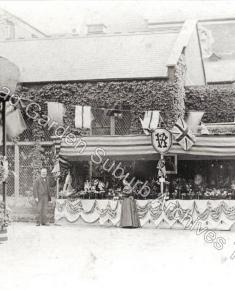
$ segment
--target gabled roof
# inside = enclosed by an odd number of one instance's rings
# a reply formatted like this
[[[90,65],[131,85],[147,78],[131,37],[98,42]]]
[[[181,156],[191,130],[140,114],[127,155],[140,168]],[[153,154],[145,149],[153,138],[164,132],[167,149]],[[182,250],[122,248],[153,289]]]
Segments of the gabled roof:
[[[207,78],[207,82],[210,84],[223,83],[231,83],[235,82],[235,59],[231,60],[227,59],[221,59],[217,61],[208,61],[206,60],[204,61],[206,74]]]
[[[191,40],[191,36],[196,30],[196,26],[190,22],[183,25],[174,30],[170,29],[162,29],[162,25],[159,30],[122,34],[113,34],[91,35],[62,38],[46,38],[27,40],[8,41],[0,42],[0,54],[15,63],[19,68],[21,72],[21,77],[20,82],[39,82],[62,81],[90,80],[125,79],[168,78],[168,66],[172,66],[176,65],[182,52],[189,44]],[[189,63],[189,72],[194,70],[194,63]],[[197,62],[201,64],[200,56],[197,52]],[[197,46],[197,50],[199,50],[198,43],[194,44],[191,49]],[[197,71],[197,78],[202,73]],[[203,77],[202,76],[199,81],[201,85]]]
[[[5,9],[0,8],[0,17],[1,19],[5,19],[12,22],[13,23],[18,26],[22,28],[23,29],[25,29],[31,33],[35,37],[46,37],[47,35],[38,29],[34,27],[33,26],[22,19],[5,10]]]
[[[204,62],[207,81],[209,83],[230,83],[235,82],[235,18],[233,19],[218,19],[203,21],[200,22],[200,25],[205,32],[205,36],[202,42],[206,46],[207,52],[208,52],[206,56],[204,54]]]

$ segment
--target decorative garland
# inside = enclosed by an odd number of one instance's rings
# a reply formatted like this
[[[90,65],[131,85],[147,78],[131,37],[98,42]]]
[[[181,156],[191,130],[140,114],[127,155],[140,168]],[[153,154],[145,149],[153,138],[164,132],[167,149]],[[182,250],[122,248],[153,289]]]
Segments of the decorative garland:
[[[164,204],[160,201],[155,200],[141,201],[137,201],[137,210],[142,225],[150,221],[154,222],[157,226],[162,221],[166,222],[171,226],[178,222],[185,224],[200,221],[207,223],[211,221],[215,223],[223,223],[227,224],[235,222],[235,206],[229,206],[226,202],[222,201],[213,208],[211,202],[203,203],[199,201],[193,201],[192,203],[182,203],[177,200],[170,200]],[[77,199],[78,200],[70,200],[57,200],[55,211],[55,220],[57,223],[60,219],[64,218],[73,223],[81,217],[84,222],[92,223],[97,222],[103,223],[106,221],[110,221],[116,226],[120,220],[121,208],[121,201],[103,201],[89,200],[89,201]],[[84,203],[88,202],[89,206],[89,210],[84,208]],[[203,209],[199,210],[198,206],[203,204]],[[183,209],[184,204],[188,207]]]

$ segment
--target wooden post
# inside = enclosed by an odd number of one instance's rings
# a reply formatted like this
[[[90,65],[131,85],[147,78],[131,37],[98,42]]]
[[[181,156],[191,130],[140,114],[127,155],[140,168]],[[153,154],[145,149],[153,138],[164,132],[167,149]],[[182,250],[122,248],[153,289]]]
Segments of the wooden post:
[[[15,198],[17,199],[19,196],[19,184],[20,174],[20,170],[19,153],[19,145],[17,144],[15,144],[14,157],[15,161],[14,168],[15,175],[14,176],[14,186]]]
[[[56,180],[56,199],[60,198],[59,197],[59,184],[60,186],[59,181],[59,176]]]
[[[91,182],[93,173],[93,168],[92,161],[89,161],[89,179]],[[90,136],[92,136],[92,126],[90,129]]]
[[[115,135],[115,117],[113,114],[110,118],[110,133],[111,135]]]
[[[4,159],[6,155],[6,102],[4,99],[2,102],[2,136],[2,153]],[[6,181],[3,181],[3,193],[4,211],[4,215],[5,217],[6,209]]]

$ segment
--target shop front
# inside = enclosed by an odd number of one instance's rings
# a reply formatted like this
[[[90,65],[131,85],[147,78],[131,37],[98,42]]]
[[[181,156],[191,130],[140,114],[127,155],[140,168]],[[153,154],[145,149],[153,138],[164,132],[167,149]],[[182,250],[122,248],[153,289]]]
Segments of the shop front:
[[[122,199],[123,179],[131,185],[133,192],[133,196],[136,200],[141,226],[152,225],[159,228],[186,228],[198,221],[210,229],[230,230],[235,221],[235,135],[203,135],[197,136],[197,141],[189,151],[185,151],[175,140],[170,149],[164,156],[166,176],[162,181],[159,177],[159,160],[161,155],[154,149],[150,136],[138,135],[125,136],[92,136],[83,138],[83,143],[78,145],[77,140],[62,140],[59,147],[59,156],[67,166],[65,179],[61,179],[61,183],[58,189],[55,213],[55,222],[60,223],[65,221],[75,223],[83,222],[115,225],[119,225]]]

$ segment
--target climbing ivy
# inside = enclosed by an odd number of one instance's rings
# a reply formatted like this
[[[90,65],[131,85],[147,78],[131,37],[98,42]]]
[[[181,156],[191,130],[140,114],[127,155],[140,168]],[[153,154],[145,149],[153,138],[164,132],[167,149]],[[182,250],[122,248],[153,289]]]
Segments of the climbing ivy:
[[[191,110],[202,111],[206,111],[203,117],[203,121],[208,123],[225,122],[230,122],[234,121],[235,113],[235,89],[233,88],[219,87],[205,86],[203,87],[190,87],[186,88],[186,96],[185,101],[186,107],[186,111]]]

